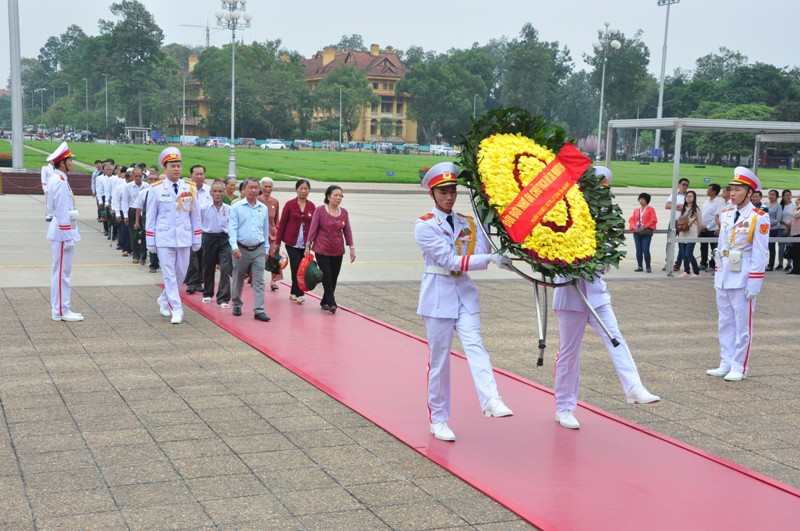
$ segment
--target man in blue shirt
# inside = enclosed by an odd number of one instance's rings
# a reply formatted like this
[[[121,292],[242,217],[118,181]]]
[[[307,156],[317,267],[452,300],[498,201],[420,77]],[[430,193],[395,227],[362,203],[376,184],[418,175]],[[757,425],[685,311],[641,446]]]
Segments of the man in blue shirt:
[[[244,181],[244,200],[233,205],[229,222],[229,239],[232,250],[233,262],[232,287],[232,312],[234,316],[240,316],[242,303],[241,295],[248,270],[252,272],[252,283],[254,303],[254,319],[264,322],[271,320],[264,311],[264,274],[267,249],[265,245],[269,236],[269,222],[267,206],[257,200],[260,187],[257,179],[249,178]]]

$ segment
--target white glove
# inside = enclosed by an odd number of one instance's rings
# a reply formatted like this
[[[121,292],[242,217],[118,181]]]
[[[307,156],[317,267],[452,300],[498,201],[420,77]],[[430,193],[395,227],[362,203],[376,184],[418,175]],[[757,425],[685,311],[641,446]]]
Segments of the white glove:
[[[71,250],[74,248],[75,244],[74,240],[65,240],[64,242],[64,246],[65,250]]]
[[[150,253],[157,254],[157,248],[154,246],[150,247],[147,247],[147,251]]]
[[[77,210],[70,210],[69,213],[69,218],[71,221],[78,220],[79,218],[79,211]]]
[[[191,248],[192,251],[195,252],[199,251],[201,249],[201,245],[199,244],[195,244],[197,245],[192,245]]]
[[[504,255],[497,253],[493,253],[495,254],[490,255],[490,258],[495,265],[501,269],[512,270],[511,263],[512,265],[512,260]]]
[[[754,292],[746,289],[745,292],[745,297],[748,301],[756,299],[759,293],[758,292]]]

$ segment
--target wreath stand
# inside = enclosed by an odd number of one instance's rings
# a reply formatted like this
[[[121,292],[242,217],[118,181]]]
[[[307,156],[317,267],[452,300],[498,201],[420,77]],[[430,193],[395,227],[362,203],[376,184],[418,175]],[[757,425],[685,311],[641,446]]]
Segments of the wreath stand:
[[[513,263],[508,266],[508,269],[534,285],[534,301],[536,312],[539,354],[536,363],[537,367],[543,366],[544,358],[544,351],[546,347],[547,321],[547,288],[558,288],[573,286],[590,312],[599,324],[615,348],[621,343],[611,333],[589,302],[586,296],[580,289],[575,278],[567,282],[557,283],[541,275],[541,279],[534,278],[516,267]],[[478,209],[475,199],[474,191],[470,187],[470,198],[476,218],[480,222],[476,223],[497,253],[500,253],[500,249],[492,238],[493,234],[489,233],[481,220],[483,219]],[[518,258],[511,258],[511,260],[521,260]],[[540,286],[543,291],[540,296]]]

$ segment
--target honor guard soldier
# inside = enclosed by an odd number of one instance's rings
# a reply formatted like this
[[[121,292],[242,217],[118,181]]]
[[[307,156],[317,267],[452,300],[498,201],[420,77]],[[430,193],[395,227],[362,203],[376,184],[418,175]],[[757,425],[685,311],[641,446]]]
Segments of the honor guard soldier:
[[[422,179],[422,186],[428,189],[434,204],[433,210],[419,218],[415,225],[415,239],[422,251],[425,266],[421,286],[417,313],[422,316],[425,325],[430,355],[428,375],[428,405],[431,433],[439,440],[454,441],[456,437],[446,422],[450,419],[450,357],[453,334],[457,330],[463,346],[482,410],[486,416],[503,417],[512,415],[512,411],[502,402],[498,391],[489,356],[482,342],[480,330],[480,308],[476,286],[468,275],[469,271],[487,269],[490,262],[507,267],[511,260],[499,254],[491,254],[489,241],[471,217],[452,211],[458,194],[456,189],[458,169],[454,163],[444,162],[433,166]]]
[[[660,397],[649,392],[642,383],[637,367],[627,344],[621,334],[615,314],[611,305],[611,296],[604,280],[596,273],[591,281],[582,278],[577,281],[577,286],[602,322],[609,329],[610,336],[606,334],[599,322],[590,311],[583,299],[571,284],[554,290],[552,307],[557,316],[559,325],[559,349],[555,364],[554,391],[556,406],[556,421],[562,426],[569,429],[579,429],[580,425],[574,414],[579,393],[581,348],[586,325],[590,325],[597,331],[606,347],[629,404],[646,404],[659,401]],[[595,175],[603,178],[605,186],[609,186],[613,178],[612,172],[605,166],[595,166]],[[559,284],[570,282],[566,276],[557,276],[555,281]],[[618,338],[618,344],[614,345],[610,337]]]
[[[706,371],[708,375],[723,377],[727,381],[739,381],[746,378],[752,340],[752,325],[756,299],[761,289],[766,267],[770,224],[769,217],[751,203],[752,194],[761,190],[761,183],[757,176],[746,168],[740,166],[734,169],[734,179],[729,183],[731,188],[730,197],[732,205],[720,213],[720,229],[716,253],[715,283],[718,312],[718,330],[721,362],[718,368]]]
[[[165,288],[158,299],[161,314],[166,317],[171,316],[171,324],[181,324],[184,315],[179,290],[187,271],[190,250],[198,250],[201,245],[202,231],[200,213],[195,202],[194,186],[180,179],[182,169],[180,152],[177,148],[171,147],[162,151],[159,157],[159,161],[168,177],[159,183],[154,184],[147,194],[145,227],[146,245],[149,252],[158,254]]]
[[[51,315],[53,320],[75,322],[85,320],[82,314],[71,311],[71,272],[75,242],[81,240],[78,225],[78,212],[75,207],[74,196],[68,182],[67,173],[73,169],[73,157],[66,143],[62,143],[47,159],[53,166],[53,172],[48,184],[48,193],[53,215],[47,233],[47,239],[51,241],[53,260],[53,267],[51,277]]]

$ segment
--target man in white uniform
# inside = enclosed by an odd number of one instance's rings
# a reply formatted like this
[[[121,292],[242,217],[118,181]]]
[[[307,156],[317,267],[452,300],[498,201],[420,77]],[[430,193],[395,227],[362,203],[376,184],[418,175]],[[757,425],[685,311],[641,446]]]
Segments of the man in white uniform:
[[[620,343],[615,347],[573,286],[558,287],[554,290],[553,308],[557,315],[559,326],[559,349],[555,365],[555,378],[554,391],[556,403],[556,421],[564,427],[571,429],[579,429],[580,425],[574,415],[579,392],[581,347],[586,325],[590,324],[598,333],[606,346],[629,404],[640,403],[650,403],[659,401],[660,397],[651,394],[643,385],[633,358],[627,344],[621,334],[611,303],[611,298],[606,284],[597,274],[590,283],[581,278],[577,285],[612,336]],[[595,170],[596,175],[604,178],[606,186],[610,185],[613,175],[609,169],[599,165]],[[555,278],[557,283],[566,283],[570,279],[560,276]]]
[[[149,252],[158,254],[165,288],[158,299],[161,314],[166,317],[171,316],[171,323],[176,324],[183,322],[184,314],[179,292],[179,287],[186,274],[190,250],[199,250],[201,243],[202,231],[200,213],[195,202],[194,187],[180,178],[182,168],[180,150],[171,146],[162,151],[159,157],[159,162],[164,169],[167,178],[152,187],[147,193],[145,224],[146,245]]]
[[[433,210],[415,221],[415,239],[423,253],[425,268],[421,284],[418,311],[424,320],[430,354],[428,376],[428,404],[431,433],[439,440],[454,441],[456,437],[446,422],[450,419],[450,357],[453,332],[457,331],[465,352],[478,396],[480,406],[486,416],[503,417],[512,415],[512,411],[501,400],[493,373],[488,353],[483,345],[480,330],[480,308],[477,289],[467,273],[472,270],[486,270],[490,261],[499,266],[507,266],[511,260],[498,254],[490,254],[489,242],[471,217],[456,213],[452,210],[457,197],[456,184],[458,169],[454,163],[444,162],[431,167],[422,180],[422,186],[428,189],[434,204]]]
[[[81,240],[78,225],[78,212],[75,207],[73,194],[68,182],[67,173],[73,169],[72,155],[66,143],[62,143],[48,158],[54,169],[48,185],[49,198],[53,208],[53,217],[47,230],[47,239],[51,241],[53,261],[51,280],[51,316],[53,320],[75,322],[85,320],[82,314],[71,311],[71,271],[75,242]]]
[[[723,377],[727,381],[739,381],[746,378],[752,340],[752,325],[756,299],[761,289],[766,267],[770,224],[769,216],[752,205],[751,198],[754,192],[762,190],[760,181],[754,173],[742,166],[735,168],[730,197],[732,205],[720,214],[720,230],[716,253],[715,287],[718,311],[718,332],[721,351],[720,367],[706,371],[708,375]]]

